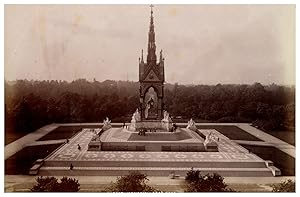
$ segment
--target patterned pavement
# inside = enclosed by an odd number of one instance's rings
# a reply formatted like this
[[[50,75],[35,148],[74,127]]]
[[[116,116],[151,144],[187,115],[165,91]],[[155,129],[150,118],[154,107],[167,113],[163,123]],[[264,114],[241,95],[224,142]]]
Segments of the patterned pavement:
[[[201,130],[205,135],[211,132],[219,137],[219,141],[216,141],[219,145],[220,152],[141,152],[107,151],[87,151],[89,142],[95,134],[92,130],[88,129],[84,129],[71,139],[69,143],[65,145],[48,157],[47,156],[46,161],[162,161],[175,162],[173,161],[187,162],[220,161],[242,161],[249,162],[264,161],[253,154],[249,154],[247,150],[247,153],[242,147],[231,141],[227,138],[215,130],[214,131],[208,130]],[[78,150],[78,143],[81,147],[81,150]]]
[[[199,129],[204,135],[208,135],[210,132],[212,135],[212,139],[213,137],[214,141],[218,143],[218,148],[219,152],[236,153],[249,153],[249,151],[243,147],[239,145],[233,141],[231,140],[227,137],[216,130],[214,129]]]

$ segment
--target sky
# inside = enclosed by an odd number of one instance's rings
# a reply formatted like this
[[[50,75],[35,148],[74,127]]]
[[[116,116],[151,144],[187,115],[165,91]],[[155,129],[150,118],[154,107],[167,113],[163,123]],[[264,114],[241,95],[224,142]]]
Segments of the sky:
[[[287,85],[295,85],[295,5],[154,5],[154,21],[156,37],[157,57],[162,48],[165,61],[165,80],[169,83],[192,84],[251,84],[257,82],[268,85],[273,83]],[[82,78],[93,80],[103,81],[108,79],[138,81],[138,59],[141,55],[141,50],[147,51],[147,45],[150,16],[150,10],[149,5],[5,5],[4,22],[4,74],[5,80],[27,79],[40,80],[63,80],[70,81]]]

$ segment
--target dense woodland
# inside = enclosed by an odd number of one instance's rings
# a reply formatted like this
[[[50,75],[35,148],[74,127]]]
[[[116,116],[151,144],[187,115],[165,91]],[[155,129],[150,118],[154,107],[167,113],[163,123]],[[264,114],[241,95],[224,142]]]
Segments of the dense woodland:
[[[139,98],[139,86],[138,82],[114,81],[108,80],[101,82],[95,80],[91,82],[84,79],[80,79],[72,82],[60,81],[30,81],[26,80],[10,81],[5,81],[5,129],[17,132],[30,132],[46,124],[52,123],[69,122],[101,122],[107,116],[114,122],[130,121],[132,114],[138,106]],[[200,121],[219,122],[251,122],[260,128],[266,130],[294,130],[295,120],[295,87],[280,86],[275,84],[264,86],[259,83],[249,85],[191,85],[165,84],[165,109],[174,117],[174,121],[185,121],[190,118]]]

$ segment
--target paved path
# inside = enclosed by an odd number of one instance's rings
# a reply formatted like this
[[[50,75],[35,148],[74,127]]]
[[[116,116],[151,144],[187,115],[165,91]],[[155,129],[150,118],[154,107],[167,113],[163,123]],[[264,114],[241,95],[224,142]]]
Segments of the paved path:
[[[26,145],[34,142],[50,132],[59,126],[58,124],[49,124],[51,125],[47,125],[39,129],[34,132],[30,133],[23,137],[5,146],[5,159],[9,158],[17,152],[24,148]]]
[[[266,146],[271,147],[276,145],[268,142],[260,141],[255,141],[239,140],[231,140],[241,145],[251,145],[262,146]]]
[[[275,147],[291,156],[295,158],[295,147],[275,137],[260,130],[247,124],[238,124],[236,125],[245,131],[262,140],[267,143],[271,144]]]
[[[206,136],[210,134],[211,134],[212,139],[218,144],[218,151],[221,152],[226,152],[243,153],[249,153],[249,151],[245,148],[241,146],[216,130],[214,129],[198,129],[202,134]]]
[[[26,146],[30,146],[45,145],[56,144],[60,144],[66,142],[66,139],[57,139],[59,140],[55,140],[39,141],[35,141],[26,145]]]
[[[284,180],[289,179],[293,180],[297,179],[293,176],[281,176],[277,177],[225,177],[225,181],[226,183],[247,184],[268,184],[279,183]],[[70,178],[74,178],[80,180],[81,185],[82,184],[105,184],[110,183],[113,181],[115,181],[118,176],[70,176]],[[150,183],[160,185],[165,185],[169,184],[176,185],[181,183],[184,181],[184,177],[180,177],[179,179],[171,179],[167,177],[148,176]],[[17,175],[4,175],[5,183],[14,183],[31,182],[35,182],[35,179],[40,176]],[[63,177],[62,176],[56,176],[54,177],[61,178]]]

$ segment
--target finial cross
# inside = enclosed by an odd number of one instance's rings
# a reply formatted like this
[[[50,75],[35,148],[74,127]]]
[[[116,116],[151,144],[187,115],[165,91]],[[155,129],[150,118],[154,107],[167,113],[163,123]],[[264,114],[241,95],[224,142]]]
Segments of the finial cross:
[[[152,9],[154,6],[152,3],[150,6],[151,10],[151,14],[153,12]]]

